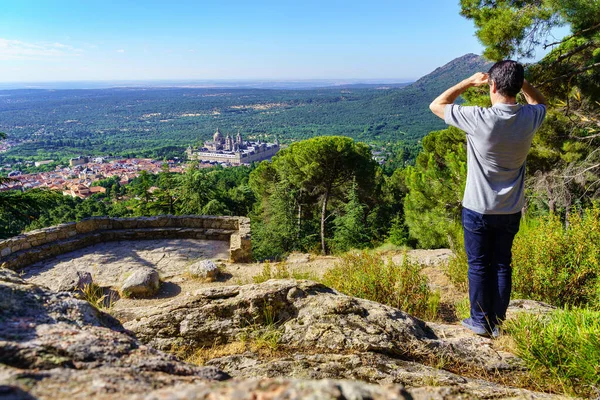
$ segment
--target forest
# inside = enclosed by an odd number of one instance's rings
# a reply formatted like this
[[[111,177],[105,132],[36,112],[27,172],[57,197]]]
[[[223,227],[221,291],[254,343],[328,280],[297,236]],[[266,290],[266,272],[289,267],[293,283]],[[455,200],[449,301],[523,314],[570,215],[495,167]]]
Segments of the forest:
[[[187,146],[196,145],[212,136],[216,129],[236,134],[238,130],[247,138],[260,138],[272,141],[276,135],[283,144],[322,135],[344,135],[367,143],[403,142],[413,160],[418,151],[420,139],[432,130],[443,128],[443,123],[429,113],[427,106],[432,96],[450,81],[463,79],[484,66],[486,62],[474,55],[468,55],[450,63],[433,73],[406,87],[361,88],[356,86],[297,90],[155,88],[125,88],[82,90],[0,90],[0,130],[8,134],[8,141],[16,144],[4,153],[0,153],[0,164],[22,161],[50,159],[63,162],[77,155],[167,158],[182,157]]]
[[[250,216],[252,223],[254,256],[258,260],[281,260],[291,251],[340,254],[353,249],[375,248],[384,244],[424,248],[450,247],[455,253],[445,272],[457,287],[466,288],[466,265],[460,221],[461,201],[466,179],[465,133],[436,122],[425,106],[442,90],[467,76],[447,75],[438,71],[406,88],[386,90],[364,89],[323,89],[292,92],[280,91],[151,90],[141,94],[136,90],[62,92],[12,92],[2,99],[2,129],[12,136],[31,141],[4,154],[3,161],[42,154],[57,158],[83,146],[97,151],[114,151],[125,142],[130,152],[155,150],[164,145],[181,146],[181,140],[197,141],[211,133],[217,125],[226,131],[243,127],[250,135],[276,134],[289,140],[289,146],[272,159],[250,167],[198,169],[192,164],[184,174],[144,174],[123,188],[114,179],[98,182],[107,188],[107,193],[84,201],[42,191],[0,192],[0,228],[4,237],[26,230],[96,215],[214,214]],[[600,313],[600,51],[600,3],[592,0],[498,1],[461,0],[462,15],[475,23],[477,37],[485,47],[484,57],[491,61],[532,56],[534,49],[544,45],[551,51],[539,61],[526,66],[526,79],[542,91],[549,101],[547,118],[535,137],[527,163],[526,202],[521,230],[513,247],[514,296],[543,301],[560,308],[545,318],[526,316],[505,325],[517,349],[544,389],[591,397],[600,386],[598,324]],[[420,151],[412,163],[400,163],[386,170],[373,161],[369,140],[419,142]],[[467,105],[490,106],[488,88],[472,88],[462,96]],[[558,40],[550,35],[552,27],[568,25],[571,32]],[[184,109],[173,104],[183,98],[189,106]]]

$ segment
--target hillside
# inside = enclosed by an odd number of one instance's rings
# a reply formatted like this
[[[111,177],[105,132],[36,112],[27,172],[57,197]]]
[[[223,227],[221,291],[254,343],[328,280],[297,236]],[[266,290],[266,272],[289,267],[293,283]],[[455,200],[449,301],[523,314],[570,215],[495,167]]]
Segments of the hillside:
[[[212,136],[217,127],[226,132],[241,132],[248,136],[261,135],[268,140],[277,134],[282,141],[300,140],[319,135],[345,135],[364,142],[393,142],[402,141],[409,146],[415,146],[421,138],[431,131],[443,128],[444,124],[430,113],[427,106],[433,98],[448,86],[486,67],[485,61],[476,55],[470,54],[454,60],[408,86],[398,88],[393,85],[380,85],[376,87],[343,87],[302,90],[163,88],[124,88],[77,90],[12,90],[0,91],[0,130],[7,133],[12,147],[6,152],[0,154],[0,162],[4,163],[22,159],[61,159],[82,154],[104,155],[111,154],[134,156],[167,157],[178,155],[190,144],[195,144]]]

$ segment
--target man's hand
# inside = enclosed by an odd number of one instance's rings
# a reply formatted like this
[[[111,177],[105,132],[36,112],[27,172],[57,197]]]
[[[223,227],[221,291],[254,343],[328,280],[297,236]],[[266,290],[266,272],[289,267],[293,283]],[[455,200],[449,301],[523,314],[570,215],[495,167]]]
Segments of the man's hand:
[[[486,73],[477,72],[469,78],[468,79],[471,83],[474,86],[479,87],[477,86],[482,86],[489,83],[489,75]]]
[[[432,112],[440,118],[444,119],[444,112],[446,105],[451,104],[465,91],[471,87],[486,85],[489,81],[488,74],[478,72],[454,86],[445,91],[432,102],[429,107]]]

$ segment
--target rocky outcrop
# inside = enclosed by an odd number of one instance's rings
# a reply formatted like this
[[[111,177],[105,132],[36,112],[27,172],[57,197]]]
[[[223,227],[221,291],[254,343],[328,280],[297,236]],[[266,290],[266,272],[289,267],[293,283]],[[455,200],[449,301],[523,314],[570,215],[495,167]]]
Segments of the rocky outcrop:
[[[522,368],[518,358],[494,350],[489,339],[469,335],[462,327],[436,324],[427,324],[397,309],[374,302],[344,295],[322,285],[309,281],[281,280],[271,280],[261,284],[203,289],[190,296],[178,298],[163,304],[120,313],[118,317],[125,321],[124,326],[134,332],[140,340],[158,349],[167,350],[182,346],[194,348],[205,347],[236,341],[250,330],[256,330],[275,324],[281,331],[280,345],[295,349],[304,349],[328,353],[359,352],[374,352],[404,359],[418,360],[435,358],[492,371],[518,369]]]
[[[410,399],[505,398],[545,398],[551,396],[503,386],[481,380],[466,378],[453,373],[416,362],[432,355],[455,362],[461,357],[470,365],[518,368],[510,365],[510,357],[493,353],[490,340],[474,337],[460,327],[427,324],[400,311],[380,304],[343,295],[319,284],[307,281],[269,281],[258,285],[236,286],[207,289],[186,297],[145,309],[140,314],[121,314],[121,318],[128,319],[124,326],[137,332],[144,345],[121,325],[119,321],[66,292],[58,293],[24,281],[12,271],[0,268],[0,397],[10,399],[230,399]],[[204,368],[187,364],[152,347],[170,348],[180,345],[205,346],[235,340],[249,331],[259,331],[264,328],[279,330],[282,349],[277,355],[266,356],[251,352],[211,359]],[[237,379],[227,381],[231,374]]]
[[[322,400],[335,399],[359,399],[384,400],[417,399],[437,399],[432,396],[420,396],[414,397],[401,386],[393,385],[383,386],[371,385],[360,382],[326,380],[316,381],[308,381],[288,379],[272,380],[263,380],[255,379],[229,383],[225,385],[188,385],[154,392],[145,397],[135,397],[140,400],[155,400],[170,399],[175,400],[226,399],[245,400],[266,399],[273,400],[306,399]],[[444,397],[436,397],[440,399]]]
[[[49,399],[70,398],[75,394],[80,398],[104,398],[116,391],[122,394],[146,393],[156,388],[181,382],[187,383],[205,380],[220,380],[228,378],[227,374],[213,367],[197,367],[182,362],[173,357],[142,344],[124,329],[119,322],[112,317],[93,308],[89,303],[75,298],[71,293],[51,291],[36,285],[28,284],[11,271],[0,268],[0,386],[6,397],[25,398],[18,393],[27,392],[36,397]]]

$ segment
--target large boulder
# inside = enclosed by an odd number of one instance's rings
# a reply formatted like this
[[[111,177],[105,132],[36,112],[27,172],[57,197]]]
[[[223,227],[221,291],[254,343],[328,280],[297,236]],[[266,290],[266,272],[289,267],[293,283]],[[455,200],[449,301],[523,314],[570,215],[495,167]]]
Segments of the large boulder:
[[[158,290],[160,286],[160,281],[158,272],[156,270],[148,268],[143,268],[135,271],[124,280],[120,292],[123,297],[144,298],[152,297]]]
[[[184,363],[172,356],[145,346],[124,330],[119,322],[107,314],[100,312],[85,301],[75,298],[71,293],[57,292],[26,282],[13,272],[0,267],[0,386],[7,396],[25,397],[21,393],[28,392],[34,397],[51,399],[66,398],[107,398],[118,392],[120,397],[137,393],[147,393],[155,388],[178,383],[188,383],[206,379],[213,380],[226,379],[230,376],[214,367],[199,367]]]

